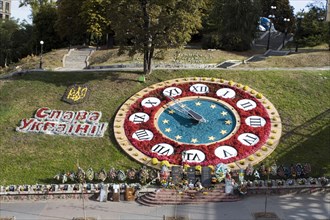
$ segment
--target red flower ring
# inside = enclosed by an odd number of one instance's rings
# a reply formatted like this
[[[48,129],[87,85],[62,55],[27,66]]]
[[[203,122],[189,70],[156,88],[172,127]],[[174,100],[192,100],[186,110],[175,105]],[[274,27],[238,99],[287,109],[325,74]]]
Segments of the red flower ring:
[[[153,85],[139,92],[126,101],[118,112],[116,116],[114,129],[116,138],[122,148],[140,162],[151,165],[150,159],[155,157],[159,161],[165,160],[172,164],[180,165],[184,163],[191,165],[215,165],[219,163],[229,164],[233,168],[244,167],[249,163],[255,164],[259,162],[271,153],[275,148],[280,138],[281,132],[281,123],[278,113],[272,104],[264,97],[259,93],[245,86],[229,81],[206,78],[185,78],[181,79],[176,79]],[[236,120],[236,127],[230,136],[216,141],[204,144],[180,142],[180,139],[175,139],[169,138],[164,130],[160,129],[157,123],[160,115],[165,111],[169,111],[168,106],[172,106],[176,105],[168,96],[176,100],[188,100],[197,101],[206,99],[231,109],[235,116]],[[208,135],[206,132],[199,135]],[[178,134],[178,138],[182,137]],[[154,161],[153,165],[157,165]]]

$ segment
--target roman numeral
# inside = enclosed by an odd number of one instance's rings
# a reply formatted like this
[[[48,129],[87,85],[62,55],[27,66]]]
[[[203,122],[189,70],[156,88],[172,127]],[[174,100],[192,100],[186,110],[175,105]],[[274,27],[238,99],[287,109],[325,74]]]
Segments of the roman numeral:
[[[259,116],[252,116],[248,117],[245,121],[246,124],[252,127],[262,127],[266,124],[266,120],[263,118]]]
[[[160,100],[157,98],[153,97],[150,97],[143,99],[141,103],[142,106],[149,108],[157,106],[160,104]]]
[[[254,106],[249,102],[244,103],[240,104],[241,107],[245,109],[249,109],[247,108]]]
[[[151,140],[153,137],[153,133],[151,131],[143,129],[144,130],[139,130],[133,133],[133,138],[134,138],[140,141],[145,140]]]
[[[252,146],[259,142],[259,137],[257,135],[250,133],[244,133],[240,135],[239,135],[238,139],[241,143],[245,145]]]
[[[228,91],[227,91],[223,94],[222,95],[223,97],[227,97],[225,96],[230,92]]]
[[[251,100],[247,99],[244,99],[240,100],[236,103],[237,107],[238,107],[246,111],[249,110],[253,109],[257,106],[255,102]]]
[[[223,153],[225,158],[230,157],[232,157],[234,155],[225,150],[223,150]],[[229,156],[226,155],[229,154]]]
[[[133,121],[136,122],[144,122],[144,121],[146,117],[145,115],[140,115],[142,116],[136,115],[134,115],[134,117]]]
[[[160,143],[162,144],[158,144],[152,147],[151,151],[154,153],[156,153],[160,155],[164,155],[168,156],[172,154],[173,154],[174,150],[172,146],[168,144],[164,143]]]
[[[136,132],[135,133],[139,140],[144,140],[148,139],[149,135],[148,134],[145,130],[140,130]]]
[[[152,102],[151,99],[147,99],[149,100],[146,100],[145,104],[147,104],[153,106],[157,106],[157,102]]]
[[[220,146],[216,149],[215,150],[215,155],[221,159],[226,159],[231,158],[237,156],[237,150],[234,148],[230,146]]]
[[[226,99],[229,98],[234,98],[236,94],[234,90],[227,88],[222,88],[218,90],[217,89],[216,95]]]
[[[186,156],[186,160],[191,161],[201,161],[201,160],[198,155],[197,153],[187,153]]]
[[[251,136],[247,135],[243,140],[250,145],[254,144],[252,143],[255,142],[258,138]]]
[[[143,122],[144,122],[144,121],[146,117],[147,116],[143,115],[140,116],[136,114],[134,116],[133,122],[139,122],[137,123],[141,122],[139,123]]]
[[[208,87],[206,86],[198,86],[194,85],[192,86],[191,87],[191,91],[199,93],[204,93],[208,92]]]
[[[174,87],[170,87],[172,88],[168,88],[163,91],[164,95],[173,97],[176,96],[181,95],[182,92],[181,89]]]
[[[129,121],[133,122],[133,123],[137,124],[141,123],[146,122],[149,120],[149,115],[145,113],[142,112],[138,112],[133,114],[129,117]]]
[[[156,153],[164,155],[169,155],[167,154],[171,151],[169,149],[165,149],[165,147],[161,145],[156,145],[156,146],[152,151],[152,152],[156,152]]]
[[[205,155],[202,151],[198,150],[188,150],[182,153],[182,160],[186,162],[201,162],[205,160]]]
[[[257,127],[258,127],[262,126],[261,122],[261,118],[252,118],[248,119],[250,120],[250,126]]]
[[[198,94],[204,94],[209,92],[209,87],[203,84],[195,84],[191,86],[190,87],[190,91]]]

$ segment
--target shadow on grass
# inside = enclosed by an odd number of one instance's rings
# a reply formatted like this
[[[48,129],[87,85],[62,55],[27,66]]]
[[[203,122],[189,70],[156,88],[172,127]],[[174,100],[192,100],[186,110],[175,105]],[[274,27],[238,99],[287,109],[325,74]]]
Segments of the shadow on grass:
[[[100,81],[105,79],[110,80],[114,82],[121,83],[127,81],[133,81],[138,82],[138,78],[141,74],[141,72],[127,72],[128,75],[124,74],[121,72],[106,72],[88,71],[66,72],[57,72],[39,71],[35,72],[31,71],[24,74],[20,74],[16,75],[11,78],[13,80],[17,80],[38,81],[53,84],[57,86],[68,86],[74,84],[83,84],[93,80],[100,80]]]
[[[315,176],[330,175],[330,166],[328,158],[330,154],[329,143],[330,145],[330,108],[322,113],[315,117],[287,132],[282,136],[281,140],[281,144],[279,148],[274,152],[274,157],[278,162],[279,164],[310,163],[312,168],[312,175]]]

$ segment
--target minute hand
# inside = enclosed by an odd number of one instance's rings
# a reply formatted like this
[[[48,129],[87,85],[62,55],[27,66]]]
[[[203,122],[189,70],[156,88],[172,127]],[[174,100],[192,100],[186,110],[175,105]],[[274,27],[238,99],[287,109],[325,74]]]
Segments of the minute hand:
[[[205,118],[198,113],[194,111],[188,107],[187,107],[182,104],[177,100],[176,101],[173,97],[169,96],[166,96],[168,97],[174,102],[176,106],[174,108],[182,113],[187,115],[191,118],[199,122],[206,122]]]

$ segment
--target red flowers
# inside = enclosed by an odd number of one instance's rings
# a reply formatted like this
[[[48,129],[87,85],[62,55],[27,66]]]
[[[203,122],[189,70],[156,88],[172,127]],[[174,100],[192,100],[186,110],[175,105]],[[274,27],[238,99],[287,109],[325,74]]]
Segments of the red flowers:
[[[255,152],[265,144],[270,134],[271,126],[270,116],[261,102],[256,98],[247,92],[240,88],[223,84],[205,82],[204,84],[209,87],[209,92],[204,94],[197,94],[190,91],[190,87],[195,83],[191,82],[187,83],[179,83],[164,87],[155,89],[148,93],[131,105],[125,120],[125,132],[128,139],[134,147],[146,155],[153,158],[154,157],[161,161],[162,160],[166,160],[173,164],[182,164],[182,152],[192,149],[200,150],[205,153],[206,159],[197,165],[214,165],[220,163],[229,163],[240,160],[247,157]],[[175,99],[191,96],[205,96],[224,101],[234,108],[239,115],[240,124],[235,134],[228,139],[207,145],[185,144],[177,142],[166,137],[157,129],[155,125],[157,118],[155,118],[155,114],[167,103],[171,101],[170,99],[163,95],[163,90],[171,86],[179,88],[182,90],[182,94],[175,97]],[[237,156],[224,159],[220,158],[214,154],[216,148],[223,145],[234,147],[237,151]],[[171,155],[160,155],[151,151],[152,147],[160,143],[166,143],[171,145],[174,149],[174,153]],[[258,136],[259,140],[256,144],[251,146],[242,144],[242,142],[238,140],[238,136],[244,133],[251,133]],[[146,122],[135,124],[128,119],[130,115],[138,112],[143,112],[149,115],[150,119]],[[134,132],[145,129],[151,131],[154,135],[151,140],[137,140],[132,137]],[[266,122],[265,126],[253,127],[245,123],[246,118],[250,116],[258,116],[263,118]],[[148,108],[141,105],[141,101],[148,97],[157,97],[162,102],[157,106]],[[222,88],[228,88],[234,90],[236,94],[233,98],[228,99],[217,96],[216,92]],[[237,106],[237,102],[243,99],[247,99],[256,103],[256,107],[247,111]]]

